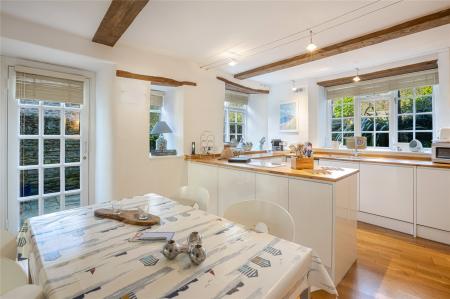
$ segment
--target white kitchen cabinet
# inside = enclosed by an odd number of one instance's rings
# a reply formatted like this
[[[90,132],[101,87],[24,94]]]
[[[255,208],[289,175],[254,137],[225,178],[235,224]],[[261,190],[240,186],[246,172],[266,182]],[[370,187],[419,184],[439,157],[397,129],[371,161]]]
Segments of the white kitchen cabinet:
[[[360,203],[359,207],[360,211],[372,214],[386,217],[410,223],[413,223],[414,215],[413,209],[414,205],[414,167],[394,165],[375,164],[365,163],[360,163]]]
[[[223,216],[226,209],[231,205],[238,202],[248,200],[255,200],[255,172],[235,170],[224,168],[218,168],[218,185],[219,211],[219,216]]]
[[[331,184],[322,183],[310,181],[293,179],[289,179],[289,211],[294,218],[296,230],[295,235],[295,242],[313,248],[321,258],[324,264],[331,269],[332,266],[332,256],[333,216],[333,189]]]
[[[210,197],[208,208],[208,212],[218,215],[218,168],[214,166],[210,166],[198,163],[194,163],[188,162],[188,185],[197,186],[202,187],[208,190]]]
[[[344,168],[359,169],[361,163],[357,162],[345,161],[338,160],[320,159],[318,165],[324,167],[331,167]],[[360,183],[359,172],[357,175],[357,194],[357,209],[359,212],[360,196]]]
[[[417,224],[450,232],[450,170],[420,167],[417,167]]]
[[[288,210],[288,178],[284,176],[279,176],[256,173],[255,176],[255,199],[260,200],[275,202],[283,207]]]
[[[357,258],[356,245],[356,227],[357,221],[356,198],[356,191],[357,177],[353,175],[337,182],[331,183],[327,183],[305,180],[293,179],[289,179],[289,211],[294,219],[296,231],[295,232],[295,242],[310,247],[321,257],[322,261],[327,268],[335,283],[338,284],[351,266]]]

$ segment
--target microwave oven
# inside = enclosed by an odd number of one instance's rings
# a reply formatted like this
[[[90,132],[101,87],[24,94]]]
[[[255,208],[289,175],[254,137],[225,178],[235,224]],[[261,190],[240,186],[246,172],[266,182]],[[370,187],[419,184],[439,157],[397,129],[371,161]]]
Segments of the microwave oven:
[[[433,162],[442,163],[449,163],[450,165],[450,140],[439,140],[441,141],[437,141],[433,142],[432,147],[432,160]]]

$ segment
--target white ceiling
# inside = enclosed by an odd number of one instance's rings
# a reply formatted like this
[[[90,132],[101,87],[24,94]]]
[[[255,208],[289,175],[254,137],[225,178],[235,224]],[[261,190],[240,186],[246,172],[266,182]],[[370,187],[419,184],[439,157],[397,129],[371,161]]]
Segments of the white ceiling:
[[[117,43],[144,50],[149,50],[172,56],[185,58],[204,66],[216,61],[218,65],[211,65],[220,70],[231,73],[235,73],[291,56],[302,53],[308,41],[304,30],[313,26],[313,32],[324,31],[314,36],[314,42],[320,47],[383,28],[414,18],[450,7],[450,0],[440,1],[374,1],[181,1],[163,1],[151,0]],[[404,38],[407,42],[392,41],[286,70],[254,78],[255,80],[269,84],[285,80],[327,75],[342,72],[355,67],[363,67],[426,54],[449,45],[449,26],[433,29],[435,33],[431,35],[419,34]],[[1,12],[91,39],[111,1],[40,1],[9,1],[1,0]],[[235,66],[230,68],[223,59],[230,56],[234,57],[240,62]]]

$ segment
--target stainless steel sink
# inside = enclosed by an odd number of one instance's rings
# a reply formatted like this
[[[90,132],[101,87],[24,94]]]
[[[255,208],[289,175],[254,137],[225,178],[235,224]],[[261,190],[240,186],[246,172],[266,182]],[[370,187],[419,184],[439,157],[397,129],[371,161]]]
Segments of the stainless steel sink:
[[[269,161],[257,160],[253,160],[248,163],[250,165],[261,167],[273,168],[278,167],[284,166],[287,164],[285,163],[281,163]]]

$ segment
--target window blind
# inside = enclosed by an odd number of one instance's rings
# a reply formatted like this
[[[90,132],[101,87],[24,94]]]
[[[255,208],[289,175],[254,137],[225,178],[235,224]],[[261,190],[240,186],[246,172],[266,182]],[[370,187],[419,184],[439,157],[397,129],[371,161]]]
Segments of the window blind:
[[[242,105],[248,105],[248,96],[227,92],[225,95],[225,101],[228,102],[235,104]]]
[[[83,104],[84,94],[84,82],[62,78],[58,78],[54,77],[37,74],[33,74],[16,71],[16,99],[34,99],[46,101],[52,101],[72,103],[79,104]]]
[[[377,79],[330,87],[326,88],[327,96],[328,99],[335,99],[346,96],[355,96],[389,92],[390,91],[399,89],[417,87],[429,85],[434,85],[439,83],[438,73],[438,69],[433,69],[419,72]]]
[[[164,105],[163,104],[164,93],[159,91],[152,90],[151,92],[150,99],[150,106],[153,108],[160,108]]]

